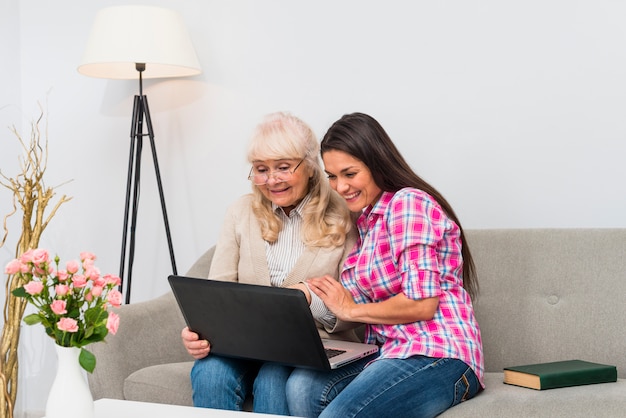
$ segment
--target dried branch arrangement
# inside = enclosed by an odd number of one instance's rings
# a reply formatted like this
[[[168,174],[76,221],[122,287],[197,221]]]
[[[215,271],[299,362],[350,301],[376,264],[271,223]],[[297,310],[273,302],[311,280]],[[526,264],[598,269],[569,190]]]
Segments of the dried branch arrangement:
[[[41,235],[61,205],[72,198],[64,195],[53,205],[51,210],[46,214],[46,209],[55,196],[55,187],[46,187],[44,180],[48,155],[47,124],[42,139],[41,126],[44,113],[42,109],[39,117],[31,123],[31,133],[29,141],[25,141],[13,125],[10,129],[22,145],[23,156],[19,158],[21,171],[14,177],[9,177],[0,171],[0,184],[13,192],[12,212],[5,215],[3,222],[4,232],[0,247],[5,244],[8,234],[7,219],[19,211],[23,212],[21,236],[17,242],[15,253],[16,258],[28,250],[37,248]],[[0,346],[0,399],[0,418],[12,418],[17,394],[18,382],[18,348],[20,333],[20,327],[27,301],[12,295],[13,290],[25,285],[19,275],[7,275],[5,288],[4,321]]]

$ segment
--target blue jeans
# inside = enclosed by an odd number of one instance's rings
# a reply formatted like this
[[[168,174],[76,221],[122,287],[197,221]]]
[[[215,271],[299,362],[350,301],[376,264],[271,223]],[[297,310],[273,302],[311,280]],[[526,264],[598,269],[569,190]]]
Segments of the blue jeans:
[[[374,354],[367,357],[330,371],[317,371],[301,369],[295,369],[287,382],[287,399],[291,415],[301,417],[317,417],[327,405],[359,375],[367,364],[378,356],[378,354]]]
[[[422,356],[414,356],[407,359],[379,359],[369,365],[357,376],[342,379],[338,387],[329,377],[324,384],[322,378],[310,382],[308,398],[305,392],[298,394],[308,399],[308,403],[300,402],[292,406],[292,393],[288,384],[287,395],[291,413],[302,417],[380,417],[384,416],[397,417],[434,417],[455,405],[476,395],[481,387],[479,382],[473,371],[462,361],[455,359],[439,359]],[[301,387],[307,382],[299,382],[296,386]],[[301,406],[296,409],[295,405]]]
[[[253,395],[253,412],[281,415],[289,415],[285,389],[286,383],[294,368],[271,363],[265,363],[210,355],[202,359],[195,361],[191,373],[194,406],[199,407],[233,410],[242,410],[246,398]]]

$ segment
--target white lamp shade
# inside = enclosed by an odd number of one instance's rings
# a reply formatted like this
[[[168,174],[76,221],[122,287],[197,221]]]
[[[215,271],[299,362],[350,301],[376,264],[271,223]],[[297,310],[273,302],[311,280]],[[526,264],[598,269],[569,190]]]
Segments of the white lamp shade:
[[[92,77],[114,79],[138,79],[135,63],[145,63],[146,67],[142,74],[142,78],[182,77],[200,74],[201,68],[194,48],[181,16],[177,12],[159,7],[130,5],[110,7],[100,10],[96,16],[82,61],[78,68],[79,73]]]

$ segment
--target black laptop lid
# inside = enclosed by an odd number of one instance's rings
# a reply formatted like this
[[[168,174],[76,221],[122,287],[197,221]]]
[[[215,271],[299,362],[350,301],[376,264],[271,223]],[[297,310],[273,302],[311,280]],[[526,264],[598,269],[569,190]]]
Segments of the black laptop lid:
[[[231,357],[277,362],[287,365],[323,369],[330,368],[325,352],[304,294],[298,290],[185,277],[172,275],[168,280],[189,328],[211,343],[211,353]]]

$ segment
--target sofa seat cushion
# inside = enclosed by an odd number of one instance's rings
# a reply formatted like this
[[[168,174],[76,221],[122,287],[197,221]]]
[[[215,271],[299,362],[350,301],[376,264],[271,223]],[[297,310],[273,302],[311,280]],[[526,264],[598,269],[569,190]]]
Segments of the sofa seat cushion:
[[[531,389],[509,385],[503,383],[504,373],[485,373],[485,380],[486,389],[470,401],[464,402],[446,411],[441,417],[447,418],[462,417],[505,417],[509,418],[546,417],[554,418],[563,417],[612,417],[624,416],[626,404],[626,379],[620,379],[615,383],[596,384],[538,391]]]
[[[557,418],[562,417],[587,416],[597,418],[623,416],[626,396],[626,379],[620,379],[615,383],[610,383],[578,386],[540,391],[504,384],[504,373],[485,373],[486,389],[470,401],[464,402],[444,412],[441,416],[445,418],[463,418],[471,416],[525,418],[529,416]],[[124,399],[136,401],[192,406],[190,376],[193,361],[152,366],[136,371],[124,381]],[[245,410],[249,411],[251,406],[248,399]]]
[[[128,400],[189,406],[193,406],[192,397],[192,391],[190,379],[190,373],[193,365],[193,361],[155,365],[138,370],[127,377],[124,382],[124,398]]]

